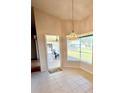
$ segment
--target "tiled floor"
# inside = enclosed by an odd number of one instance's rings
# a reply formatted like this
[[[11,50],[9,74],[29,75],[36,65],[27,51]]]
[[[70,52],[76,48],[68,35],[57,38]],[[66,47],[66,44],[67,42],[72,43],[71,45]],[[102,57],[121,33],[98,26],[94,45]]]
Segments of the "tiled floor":
[[[31,87],[32,89],[32,93],[92,93],[92,75],[89,74],[81,70],[77,69],[69,69],[65,68],[67,69],[63,69],[63,71],[54,73],[55,74],[50,74],[46,72],[42,73],[38,72],[32,73],[32,83]]]

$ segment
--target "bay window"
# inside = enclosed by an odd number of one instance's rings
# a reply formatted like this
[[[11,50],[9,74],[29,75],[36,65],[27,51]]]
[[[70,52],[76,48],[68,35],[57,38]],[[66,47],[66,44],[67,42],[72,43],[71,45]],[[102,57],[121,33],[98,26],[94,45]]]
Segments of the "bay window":
[[[79,61],[80,59],[80,39],[75,39],[77,40],[67,40],[68,52],[67,50],[68,60],[73,61]]]
[[[84,36],[77,38],[79,39],[73,40],[67,40],[67,60],[70,61],[78,61],[85,62],[89,64],[92,64],[92,52],[93,42],[92,44],[93,40],[93,35],[86,35],[88,36]]]

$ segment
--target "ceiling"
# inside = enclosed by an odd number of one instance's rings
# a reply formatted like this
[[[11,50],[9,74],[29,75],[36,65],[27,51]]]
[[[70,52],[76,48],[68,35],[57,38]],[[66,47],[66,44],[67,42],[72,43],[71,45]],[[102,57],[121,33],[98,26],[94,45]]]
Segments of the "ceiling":
[[[71,20],[72,18],[72,0],[32,0],[32,6],[39,9],[44,12],[57,17],[61,19],[67,20]],[[73,12],[74,16],[74,20],[82,20],[89,16],[90,15],[92,15],[93,0],[74,0],[74,10]]]

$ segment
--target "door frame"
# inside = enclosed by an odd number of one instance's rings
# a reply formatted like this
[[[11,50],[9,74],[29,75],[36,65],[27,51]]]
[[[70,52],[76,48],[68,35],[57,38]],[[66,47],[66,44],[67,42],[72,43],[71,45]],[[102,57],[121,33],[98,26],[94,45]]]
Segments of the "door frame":
[[[60,35],[56,34],[45,34],[45,44],[46,52],[46,56],[47,64],[46,62],[47,66],[47,69],[49,69],[48,64],[48,60],[47,51],[48,53],[47,45],[47,41],[46,36],[58,36],[59,38],[58,42],[59,44],[59,48],[60,54],[59,59],[60,57],[60,67],[62,67],[61,54],[61,46],[60,48],[61,42],[60,43],[61,40]]]

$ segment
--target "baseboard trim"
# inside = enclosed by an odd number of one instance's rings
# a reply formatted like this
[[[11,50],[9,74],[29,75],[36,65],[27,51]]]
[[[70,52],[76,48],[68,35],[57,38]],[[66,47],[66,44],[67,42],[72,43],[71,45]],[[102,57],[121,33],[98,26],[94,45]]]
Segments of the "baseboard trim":
[[[67,66],[63,66],[63,68],[71,68],[76,69],[80,69],[87,72],[91,74],[93,74],[93,73],[85,69],[86,68],[79,67]]]
[[[69,68],[80,69],[80,67],[76,67],[70,66],[64,66],[61,68]]]
[[[93,72],[89,71],[84,68],[80,67],[80,69],[85,71],[91,74],[93,74]]]

